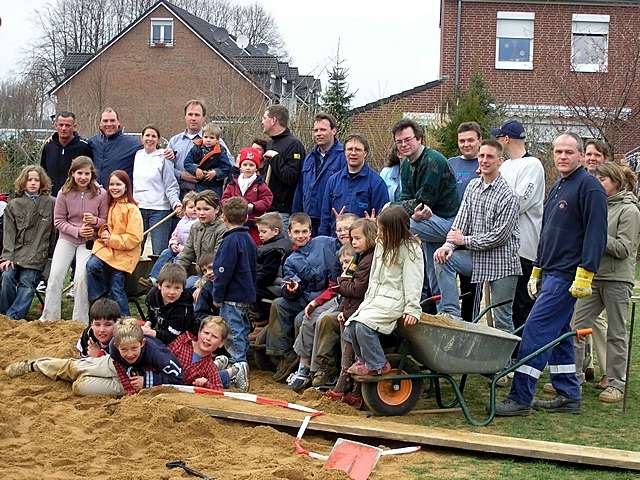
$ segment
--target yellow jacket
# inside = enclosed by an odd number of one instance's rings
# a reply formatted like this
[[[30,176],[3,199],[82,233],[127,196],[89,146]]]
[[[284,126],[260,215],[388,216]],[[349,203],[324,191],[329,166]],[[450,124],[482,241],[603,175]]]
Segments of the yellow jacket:
[[[107,223],[98,230],[98,238],[104,230],[110,231],[110,238],[106,241],[99,239],[94,242],[92,253],[113,268],[130,273],[134,270],[140,258],[141,252],[141,244],[143,236],[143,221],[139,208],[134,204],[128,203],[125,198],[111,205],[108,212]]]

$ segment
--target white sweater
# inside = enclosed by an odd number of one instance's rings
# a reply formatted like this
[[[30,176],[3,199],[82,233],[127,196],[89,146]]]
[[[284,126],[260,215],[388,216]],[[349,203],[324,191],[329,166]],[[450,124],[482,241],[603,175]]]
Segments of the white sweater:
[[[149,154],[142,149],[137,151],[134,161],[133,178],[133,192],[134,198],[138,203],[139,208],[155,210],[169,210],[179,203],[179,187],[174,174],[172,162],[165,159],[163,150],[158,149]]]
[[[520,231],[520,241],[519,256],[534,261],[536,257],[542,222],[544,197],[545,193],[545,175],[541,161],[534,157],[521,157],[523,158],[506,160],[500,167],[500,173],[519,198],[519,216],[518,223]]]

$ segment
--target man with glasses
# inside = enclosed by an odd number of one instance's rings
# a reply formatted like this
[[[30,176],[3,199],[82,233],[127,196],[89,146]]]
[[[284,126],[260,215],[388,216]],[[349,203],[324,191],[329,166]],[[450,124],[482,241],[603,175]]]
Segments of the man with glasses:
[[[430,293],[434,294],[437,290],[437,283],[433,261],[433,255],[436,249],[444,243],[460,204],[455,175],[445,157],[439,152],[423,145],[423,129],[413,120],[403,119],[394,126],[392,132],[399,156],[408,159],[402,163],[401,172],[402,192],[399,203],[411,215],[411,231],[421,239],[425,253],[426,271]],[[422,296],[427,295],[425,289]]]

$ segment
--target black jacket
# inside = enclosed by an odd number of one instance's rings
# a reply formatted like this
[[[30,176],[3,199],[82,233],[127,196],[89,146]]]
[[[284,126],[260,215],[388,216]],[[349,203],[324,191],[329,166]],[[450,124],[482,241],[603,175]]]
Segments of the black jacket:
[[[268,145],[268,150],[273,150],[279,153],[271,159],[265,161],[261,169],[262,174],[267,180],[267,173],[271,165],[271,170],[268,185],[273,194],[273,202],[269,211],[277,211],[283,213],[293,213],[292,208],[294,196],[297,186],[303,160],[305,157],[305,150],[303,145],[298,138],[293,135],[288,128],[283,133],[272,137]]]
[[[51,195],[55,197],[60,189],[67,179],[69,170],[72,160],[79,156],[87,156],[93,159],[91,149],[87,141],[80,137],[75,132],[71,141],[66,146],[62,146],[59,141],[57,132],[52,135],[50,141],[44,145],[41,155],[41,165],[51,179],[52,183]]]
[[[265,288],[273,285],[280,272],[284,257],[292,250],[292,244],[290,239],[286,238],[281,234],[278,235],[264,243],[257,249],[257,258],[256,283],[258,288]]]
[[[145,302],[148,308],[148,319],[151,323],[152,328],[156,331],[156,338],[167,345],[172,342],[175,338],[186,331],[188,331],[197,336],[198,328],[194,315],[193,302],[191,290],[184,290],[179,298],[174,302],[165,305],[158,287],[153,287],[148,293]]]

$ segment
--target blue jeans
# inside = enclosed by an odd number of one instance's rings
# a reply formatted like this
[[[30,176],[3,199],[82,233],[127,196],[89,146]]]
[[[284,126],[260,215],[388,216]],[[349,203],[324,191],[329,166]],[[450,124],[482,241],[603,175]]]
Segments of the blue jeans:
[[[450,313],[457,316],[461,316],[458,287],[456,281],[456,273],[470,277],[472,273],[472,252],[468,250],[456,250],[445,264],[436,264],[435,268],[442,298],[438,311]],[[493,309],[492,311],[495,327],[506,332],[513,332],[512,311],[513,300],[519,275],[510,275],[497,280],[489,281],[491,292],[491,300],[494,304],[507,300],[511,300],[507,304]]]
[[[292,350],[295,336],[294,320],[296,315],[305,309],[308,302],[302,297],[295,299],[288,299],[284,297],[279,297],[272,302],[269,323],[266,328],[267,332],[266,339],[266,351],[268,355],[279,356],[284,356]]]
[[[37,270],[15,266],[14,268],[6,271],[2,274],[2,279],[0,293],[0,312],[15,320],[20,319],[25,319],[35,294],[35,289],[43,274]]]
[[[125,278],[126,272],[115,269],[104,262],[96,256],[92,254],[86,264],[88,289],[88,298],[90,303],[102,297],[106,297],[111,299],[118,303],[121,316],[129,316],[130,312],[129,310],[128,299],[125,289]]]
[[[351,321],[345,328],[343,334],[343,339],[352,345],[356,358],[363,361],[369,370],[377,370],[382,368],[387,361],[379,338],[377,332],[366,325],[356,321]]]
[[[173,252],[170,248],[165,248],[160,255],[153,266],[148,276],[157,280],[161,269],[165,264],[170,263],[174,263],[177,254]]]
[[[430,293],[432,296],[440,292],[434,267],[433,255],[437,249],[445,242],[446,236],[450,230],[455,217],[447,218],[443,218],[433,214],[429,220],[416,221],[412,219],[410,221],[410,228],[412,232],[419,237],[423,244],[423,250],[426,268],[422,299]]]
[[[229,327],[229,335],[225,343],[225,347],[230,355],[230,363],[246,362],[249,348],[249,343],[248,336],[250,332],[250,321],[247,314],[250,304],[243,304],[224,302],[220,310],[221,315]]]
[[[284,213],[280,212],[280,214],[283,220],[283,234],[286,238],[288,235],[288,228],[289,218],[291,214],[287,213]]]
[[[169,220],[153,230],[151,233],[152,249],[154,255],[158,255],[167,247],[171,234],[172,224]],[[143,220],[143,227],[145,231],[157,223],[171,213],[171,210],[163,210],[141,209],[140,210]],[[146,235],[142,242],[142,246],[146,240]]]

